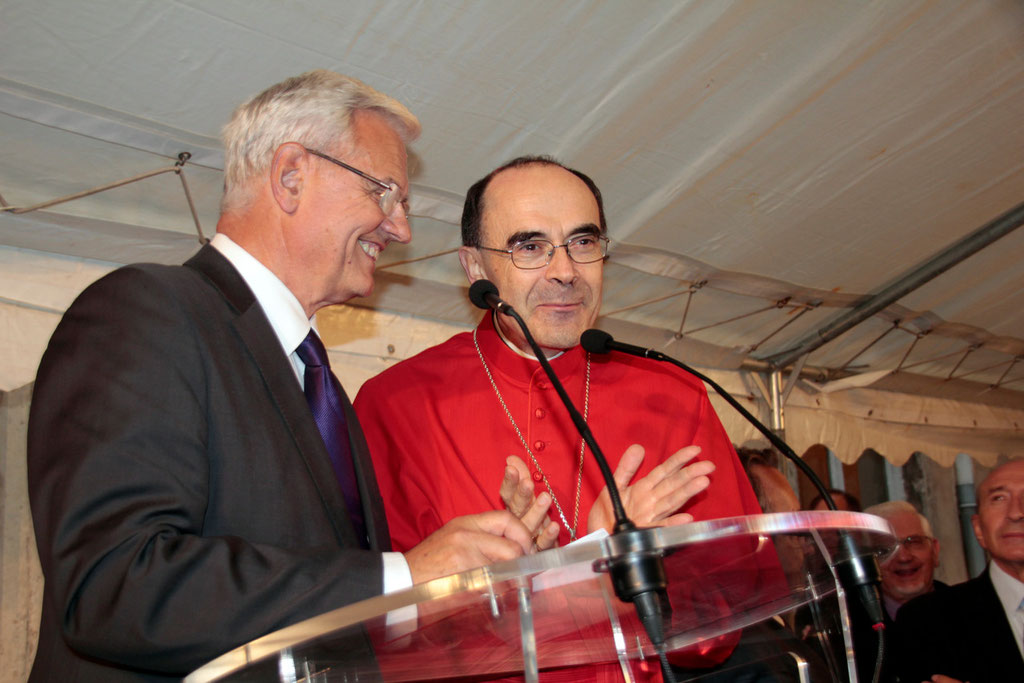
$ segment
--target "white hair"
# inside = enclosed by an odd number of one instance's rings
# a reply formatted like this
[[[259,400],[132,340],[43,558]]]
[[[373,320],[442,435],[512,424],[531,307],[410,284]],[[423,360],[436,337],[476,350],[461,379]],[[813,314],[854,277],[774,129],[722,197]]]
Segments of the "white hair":
[[[882,517],[888,520],[897,515],[903,513],[911,513],[917,515],[920,520],[923,531],[929,537],[934,537],[930,523],[927,518],[916,509],[910,502],[899,501],[890,501],[870,506],[863,511],[864,513],[871,514]]]
[[[353,112],[370,111],[382,115],[406,144],[417,138],[421,129],[418,119],[401,103],[354,78],[321,69],[293,77],[272,86],[239,106],[223,129],[225,149],[225,179],[222,211],[243,206],[251,199],[251,180],[266,172],[277,148],[287,142],[295,142],[320,151],[329,150],[349,136]]]

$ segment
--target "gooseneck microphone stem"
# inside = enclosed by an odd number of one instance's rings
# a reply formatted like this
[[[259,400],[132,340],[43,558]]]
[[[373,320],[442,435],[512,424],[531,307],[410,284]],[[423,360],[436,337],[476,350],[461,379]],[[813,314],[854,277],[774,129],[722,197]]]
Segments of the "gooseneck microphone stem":
[[[608,490],[615,520],[615,532],[635,529],[636,525],[629,519],[624,509],[613,475],[606,458],[593,436],[586,422],[569,398],[562,384],[539,346],[534,339],[525,322],[513,308],[507,306],[499,311],[513,318],[521,328],[527,341],[566,408],[574,424],[595,457]]]
[[[636,346],[616,341],[606,332],[590,328],[581,335],[581,343],[584,349],[592,353],[604,354],[614,350],[629,354],[669,363],[678,367],[708,384],[724,399],[741,414],[812,481],[813,485],[821,492],[826,503],[831,510],[837,510],[836,506],[823,483],[811,467],[795,454],[789,445],[742,406],[732,395],[710,378],[684,363],[653,349]]]
[[[602,451],[596,442],[585,420],[573,404],[542,350],[536,342],[525,322],[514,308],[499,298],[497,288],[489,280],[476,280],[470,288],[470,299],[477,306],[484,309],[490,308],[514,319],[522,331],[527,341],[566,408],[575,426],[594,455],[608,490],[615,519],[615,531],[636,529],[636,527],[626,514],[610,468]]]
[[[594,353],[607,353],[615,351],[666,362],[676,366],[707,383],[738,411],[809,478],[832,511],[837,509],[831,496],[818,476],[784,441],[752,415],[725,390],[711,379],[680,361],[655,350],[615,341],[609,333],[595,329],[588,329],[581,337],[581,345],[588,351]],[[880,571],[875,555],[860,551],[854,538],[848,533],[840,532],[839,543],[847,559],[837,562],[836,569],[842,583],[858,596],[876,630],[883,628],[884,620],[878,588],[880,581]]]
[[[496,286],[488,280],[477,280],[470,286],[469,297],[478,308],[490,309],[513,318],[521,329],[526,340],[555,389],[577,429],[594,456],[606,485],[615,518],[615,525],[610,539],[614,544],[615,555],[608,560],[608,569],[616,595],[622,602],[632,602],[652,644],[657,652],[664,680],[670,683],[676,682],[665,653],[664,617],[663,605],[668,606],[666,590],[667,584],[662,555],[657,549],[651,548],[648,540],[626,514],[611,468],[582,416],[573,404],[542,350],[533,337],[525,321],[508,303],[500,299]]]

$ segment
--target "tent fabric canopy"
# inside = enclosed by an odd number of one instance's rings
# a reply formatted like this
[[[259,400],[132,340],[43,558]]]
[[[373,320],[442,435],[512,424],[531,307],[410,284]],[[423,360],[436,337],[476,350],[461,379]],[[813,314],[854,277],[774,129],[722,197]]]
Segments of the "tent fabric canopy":
[[[602,327],[622,338],[724,372],[744,394],[740,373],[777,354],[945,247],[1024,201],[1024,5],[1013,0],[872,2],[652,2],[641,5],[583,0],[556,3],[402,2],[111,0],[100,4],[45,0],[7,0],[0,9],[0,198],[13,209],[173,166],[182,151],[192,156],[180,169],[32,213],[0,212],[0,321],[9,351],[0,364],[0,388],[8,392],[29,383],[50,331],[77,291],[104,272],[128,261],[182,262],[197,246],[197,233],[181,179],[185,178],[202,230],[209,237],[216,223],[223,162],[217,134],[236,104],[274,81],[320,66],[353,75],[405,102],[421,119],[425,133],[411,148],[413,241],[382,253],[375,294],[353,305],[385,320],[412,316],[434,336],[470,325],[478,314],[465,300],[465,280],[455,255],[462,193],[497,164],[522,154],[548,154],[591,175],[603,191],[613,247],[606,271]],[[791,394],[786,431],[794,444],[845,443],[836,453],[847,459],[861,441],[897,461],[917,449],[945,462],[956,448],[983,459],[1021,451],[1024,398],[1024,231],[1017,229],[809,355],[805,383]],[[396,343],[374,323],[360,328],[376,346]],[[357,384],[365,366],[353,361],[342,381]]]

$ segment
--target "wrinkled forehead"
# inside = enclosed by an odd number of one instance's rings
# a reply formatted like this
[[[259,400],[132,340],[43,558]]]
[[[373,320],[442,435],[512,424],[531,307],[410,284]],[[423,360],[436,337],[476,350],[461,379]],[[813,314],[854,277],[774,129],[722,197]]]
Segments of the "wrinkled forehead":
[[[1013,493],[1024,493],[1024,460],[1017,460],[1003,465],[995,469],[979,484],[977,494],[980,503],[997,491],[1003,491]]]

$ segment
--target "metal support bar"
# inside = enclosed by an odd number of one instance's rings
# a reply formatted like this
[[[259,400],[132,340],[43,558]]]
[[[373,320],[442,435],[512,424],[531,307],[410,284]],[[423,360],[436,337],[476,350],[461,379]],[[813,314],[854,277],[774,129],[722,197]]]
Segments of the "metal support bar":
[[[687,331],[688,332],[680,332],[679,336],[705,330],[732,322],[768,311],[780,307],[778,303],[774,303],[769,306],[746,313],[702,327]]]
[[[690,286],[686,303],[678,330],[675,336],[678,338],[682,338],[684,334],[684,328],[694,293],[707,284],[707,280],[703,280],[698,283],[694,283]]]
[[[607,317],[626,311],[631,310],[678,296],[686,293],[690,290],[679,290],[665,295],[650,299],[645,300],[611,311],[601,314]]]
[[[841,490],[846,490],[845,476],[842,462],[831,449],[827,449],[827,458],[830,487]]]
[[[192,216],[197,233],[199,242],[202,246],[208,243],[209,239],[205,238],[184,173],[184,165],[191,157],[190,152],[183,152],[178,155],[178,162],[176,163],[177,173],[181,182],[188,206]]]
[[[776,367],[784,367],[800,356],[809,353],[830,341],[965,259],[1024,224],[1024,202],[1015,207],[947,247],[937,254],[916,267],[876,294],[867,298],[849,310],[797,341],[791,349],[764,358]]]
[[[958,453],[955,462],[956,491],[958,500],[959,516],[965,556],[969,577],[976,577],[985,569],[986,563],[985,555],[978,543],[973,530],[972,517],[977,511],[977,502],[975,493],[973,467],[970,455],[963,453]]]
[[[136,182],[158,175],[169,172],[176,173],[180,170],[177,165],[148,172],[122,180],[73,194],[26,207],[0,207],[0,210],[15,214],[27,213],[88,196]]]
[[[748,374],[748,376],[752,381],[754,385],[759,391],[761,395],[761,399],[770,407],[771,403],[770,392],[763,380],[760,373],[755,371]]]
[[[893,373],[900,371],[908,357],[922,337],[927,333],[918,333],[904,354],[896,368],[893,371]]]
[[[969,356],[972,353],[976,350],[981,347],[981,344],[973,344],[966,349],[963,355],[950,372],[948,376],[947,375],[947,380],[952,379],[956,372],[963,363]]]
[[[781,436],[785,429],[784,407],[782,395],[781,383],[781,370],[774,370],[769,375],[769,383],[771,395],[771,429]]]
[[[952,357],[962,353],[962,350],[957,350],[926,358],[904,366],[903,369],[909,369],[921,365]],[[968,347],[968,354],[970,350],[970,347]]]
[[[443,251],[434,253],[419,257],[397,261],[385,264],[377,265],[375,269],[378,270],[382,270],[399,266],[449,255],[458,252],[460,248],[453,248]]]
[[[900,321],[896,321],[894,325],[877,337],[855,354],[848,360],[840,366],[839,370],[844,370],[850,366],[853,362],[855,360],[890,333],[896,329],[899,329]]]
[[[784,405],[787,401],[792,391],[800,378],[801,374],[809,356],[806,355],[799,358],[790,373],[782,393],[782,401]]]
[[[771,338],[796,321],[807,312],[815,309],[818,305],[806,305],[788,320],[753,345],[749,347],[749,351],[754,351]]]
[[[999,378],[993,386],[993,387],[997,387],[1001,385],[1006,377],[1010,372],[1017,362],[1021,361],[1021,357],[1015,357],[1010,363],[1006,370]]]

